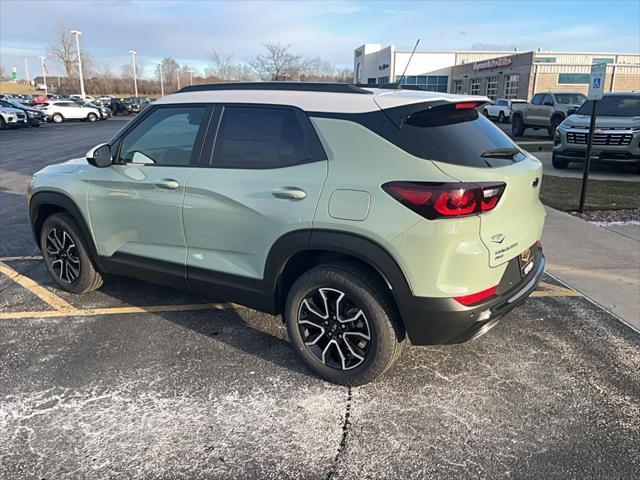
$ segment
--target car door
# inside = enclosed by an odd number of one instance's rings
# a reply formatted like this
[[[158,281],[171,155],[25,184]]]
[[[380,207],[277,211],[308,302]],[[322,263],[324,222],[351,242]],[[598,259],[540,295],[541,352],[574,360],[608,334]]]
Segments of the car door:
[[[215,293],[208,286],[220,273],[233,277],[260,281],[264,274],[266,258],[272,246],[287,233],[307,229],[303,236],[309,231],[327,172],[326,156],[310,120],[301,110],[285,106],[227,105],[218,107],[212,125],[219,117],[219,125],[215,141],[211,141],[213,154],[210,167],[197,169],[189,179],[186,190],[183,216],[188,253],[187,260],[188,275],[192,285],[207,294]]]
[[[550,123],[550,120],[553,114],[554,110],[554,101],[553,96],[549,94],[545,94],[540,107],[540,125],[549,127]]]
[[[526,109],[526,117],[525,122],[530,125],[540,125],[542,112],[541,111],[541,105],[545,94],[536,94],[533,98],[530,105]]]
[[[88,207],[91,226],[99,255],[119,264],[127,264],[162,271],[170,281],[174,277],[186,283],[185,272],[186,247],[182,218],[182,206],[187,180],[200,157],[202,142],[211,109],[205,105],[156,106],[135,122],[114,145],[114,164],[107,168],[92,170],[88,199]],[[162,276],[155,279],[164,284]]]

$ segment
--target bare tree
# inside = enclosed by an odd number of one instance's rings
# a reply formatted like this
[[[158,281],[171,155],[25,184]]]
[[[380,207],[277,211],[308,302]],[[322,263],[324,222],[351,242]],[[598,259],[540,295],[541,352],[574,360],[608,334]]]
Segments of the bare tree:
[[[235,66],[232,60],[234,54],[221,54],[214,48],[209,52],[208,56],[210,67],[206,70],[206,74],[217,77],[221,80],[233,80],[232,75]]]
[[[147,66],[147,62],[144,58],[136,57],[136,75],[137,79],[141,79],[145,70]],[[133,74],[132,63],[130,62],[121,66],[121,74],[122,78],[131,79],[133,78]]]
[[[252,59],[249,63],[257,75],[264,80],[297,80],[302,70],[301,56],[290,53],[290,45],[285,45],[278,43],[263,43],[267,53],[258,55]]]
[[[156,78],[160,78],[159,70],[162,69],[163,81],[167,84],[172,84],[176,82],[177,78],[177,73],[180,68],[180,66],[174,58],[170,57],[165,57],[161,62],[160,66],[157,66],[155,71],[156,75]]]
[[[47,51],[47,55],[64,68],[67,78],[73,78],[77,70],[77,54],[76,43],[74,37],[70,32],[70,28],[65,25],[59,25],[56,30],[56,36],[54,42],[49,45]]]

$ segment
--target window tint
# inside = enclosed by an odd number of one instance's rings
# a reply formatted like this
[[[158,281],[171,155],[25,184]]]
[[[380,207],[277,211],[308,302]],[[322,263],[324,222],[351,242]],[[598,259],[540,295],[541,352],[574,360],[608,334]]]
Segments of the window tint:
[[[545,95],[542,101],[543,106],[544,105],[548,105],[549,104],[553,105],[553,98],[549,94]]]
[[[224,168],[240,168],[263,169],[276,168],[303,163],[312,159],[305,140],[304,130],[294,110],[285,108],[249,107],[225,107],[217,138],[214,154],[214,166]]]
[[[606,96],[596,104],[596,115],[607,116],[640,116],[640,95],[630,95],[628,96],[618,95]],[[591,116],[592,107],[592,101],[587,101],[577,110],[577,114]]]
[[[587,98],[584,94],[555,94],[555,98],[557,103],[564,104],[575,104],[579,105],[583,103]]]
[[[452,105],[417,111],[405,117],[401,127],[402,131],[418,146],[423,158],[454,164],[478,167],[496,167],[510,164],[525,158],[515,144],[497,127],[489,120],[478,113],[477,109],[457,109]],[[512,155],[489,153],[500,149],[512,151]]]
[[[199,106],[195,107],[170,107],[158,108],[145,118],[129,133],[123,138],[120,152],[120,161],[126,163],[186,166],[191,162],[195,141],[205,114],[206,106]]]
[[[544,96],[543,94],[535,94],[531,102],[534,105],[540,105]]]

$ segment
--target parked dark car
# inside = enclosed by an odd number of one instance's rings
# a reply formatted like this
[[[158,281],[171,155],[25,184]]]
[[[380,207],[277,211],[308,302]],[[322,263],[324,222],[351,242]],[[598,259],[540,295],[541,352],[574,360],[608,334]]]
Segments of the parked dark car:
[[[44,114],[41,110],[34,108],[29,107],[13,99],[2,99],[0,102],[0,106],[8,108],[12,108],[21,110],[25,112],[29,126],[38,127],[43,123],[46,123],[46,118]]]
[[[113,115],[124,115],[126,114],[124,105],[123,104],[123,98],[111,98],[110,103],[108,106],[112,112]]]
[[[150,99],[147,97],[129,97],[125,98],[123,102],[124,114],[129,115],[137,114],[145,108],[150,103]]]

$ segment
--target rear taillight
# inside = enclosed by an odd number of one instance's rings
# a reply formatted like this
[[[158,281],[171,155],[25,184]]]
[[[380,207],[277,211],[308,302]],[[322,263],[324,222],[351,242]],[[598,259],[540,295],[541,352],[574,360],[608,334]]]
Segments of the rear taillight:
[[[492,297],[496,294],[497,286],[493,286],[483,291],[463,296],[454,297],[454,300],[466,306],[474,305]]]
[[[414,182],[390,182],[381,186],[385,191],[401,203],[425,218],[431,219],[457,217],[478,214],[490,211],[496,207],[505,187],[505,183],[447,183],[443,184]]]

